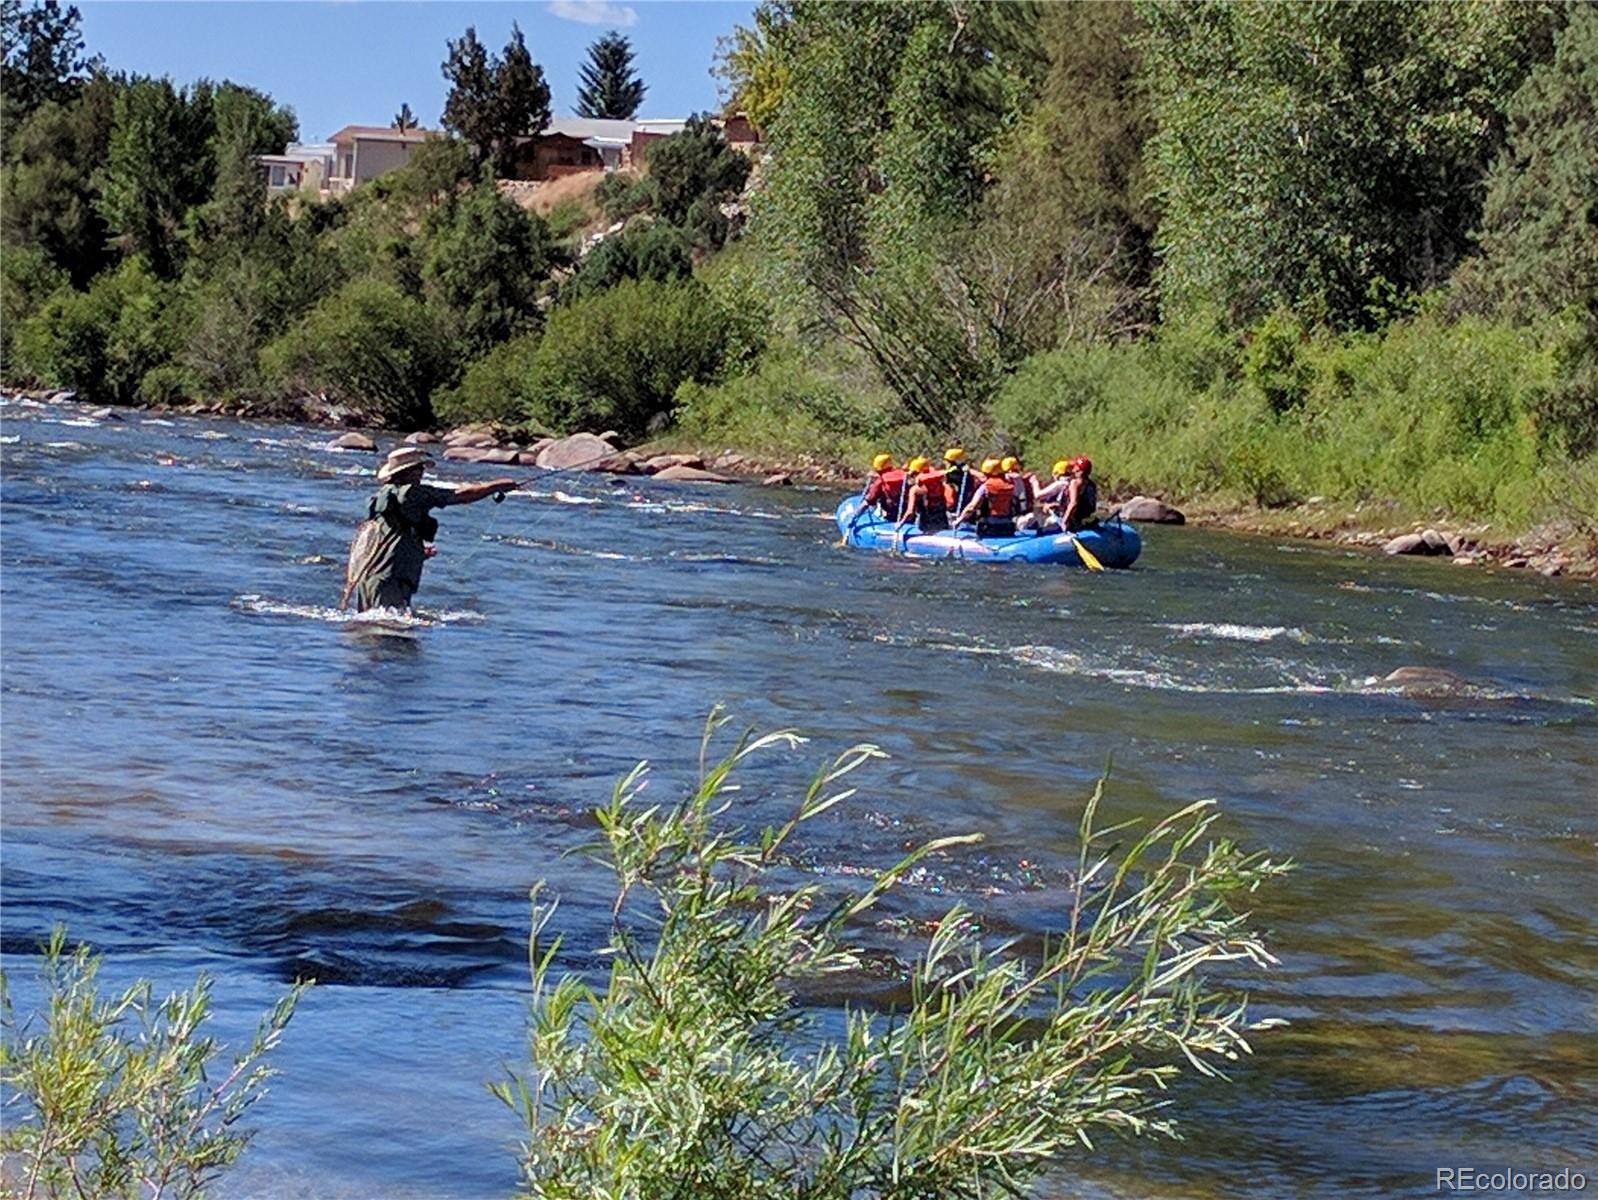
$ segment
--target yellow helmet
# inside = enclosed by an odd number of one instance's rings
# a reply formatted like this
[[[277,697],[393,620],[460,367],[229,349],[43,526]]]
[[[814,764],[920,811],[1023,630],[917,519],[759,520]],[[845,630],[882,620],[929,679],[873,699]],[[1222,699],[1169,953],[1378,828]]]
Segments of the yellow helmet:
[[[886,453],[878,453],[871,459],[871,465],[873,470],[880,471],[892,466],[892,456]]]
[[[944,455],[944,461],[950,463],[957,463],[963,461],[966,456],[965,452],[962,448],[956,447],[947,448]]]
[[[1006,456],[1001,461],[1001,467],[1003,471],[1008,472],[1014,471],[1019,467],[1020,463],[1019,459],[1014,456]]]
[[[929,464],[927,458],[920,456],[915,456],[907,463],[907,470],[914,472],[920,472],[926,469]]]
[[[1054,462],[1051,469],[1054,476],[1062,476],[1068,474],[1070,469],[1070,462],[1066,459],[1062,459]]]
[[[999,473],[1000,469],[1000,461],[995,458],[988,458],[983,461],[981,465],[980,470],[983,475],[993,475]]]

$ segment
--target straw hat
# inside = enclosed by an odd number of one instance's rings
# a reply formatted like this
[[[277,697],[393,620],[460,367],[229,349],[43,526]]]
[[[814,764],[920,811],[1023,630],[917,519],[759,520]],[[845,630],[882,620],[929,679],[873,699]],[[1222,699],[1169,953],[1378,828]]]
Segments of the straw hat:
[[[402,446],[391,451],[377,470],[377,478],[379,482],[386,482],[393,477],[413,467],[430,465],[434,461],[422,448],[415,446]]]

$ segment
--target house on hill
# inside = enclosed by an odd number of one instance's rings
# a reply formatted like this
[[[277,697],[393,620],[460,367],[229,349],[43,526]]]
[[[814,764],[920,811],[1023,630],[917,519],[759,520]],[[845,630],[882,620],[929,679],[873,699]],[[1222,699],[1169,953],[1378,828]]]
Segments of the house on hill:
[[[338,194],[404,165],[415,148],[426,141],[440,135],[435,131],[413,128],[402,130],[392,127],[349,125],[332,135],[330,140],[334,150],[331,173],[326,181],[326,189]]]
[[[541,133],[520,142],[514,155],[510,178],[526,181],[544,181],[589,171],[611,171],[633,167],[648,141],[681,131],[687,122],[676,118],[642,121],[555,117]]]

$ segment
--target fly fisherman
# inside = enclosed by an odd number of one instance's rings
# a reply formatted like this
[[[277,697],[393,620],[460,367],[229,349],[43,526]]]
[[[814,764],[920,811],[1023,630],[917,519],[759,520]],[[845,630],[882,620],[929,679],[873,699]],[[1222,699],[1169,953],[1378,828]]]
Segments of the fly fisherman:
[[[436,508],[473,503],[514,490],[519,485],[512,479],[503,479],[451,489],[423,483],[423,477],[432,460],[420,447],[406,446],[391,451],[376,473],[379,487],[367,504],[367,519],[358,530],[351,546],[344,594],[338,607],[347,607],[353,594],[357,611],[379,608],[407,609],[420,583],[424,560],[432,554],[439,523],[429,514]]]

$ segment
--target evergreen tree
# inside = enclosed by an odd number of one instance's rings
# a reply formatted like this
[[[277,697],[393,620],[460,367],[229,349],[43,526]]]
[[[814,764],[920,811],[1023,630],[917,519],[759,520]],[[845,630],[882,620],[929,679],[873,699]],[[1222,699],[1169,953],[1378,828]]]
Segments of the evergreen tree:
[[[628,39],[614,30],[594,41],[589,48],[589,61],[580,68],[581,84],[575,109],[577,115],[588,118],[625,120],[633,118],[641,105],[646,86],[633,70],[633,53]]]
[[[480,162],[489,161],[502,171],[519,138],[535,136],[548,125],[550,93],[541,67],[533,61],[519,27],[513,24],[513,34],[501,57],[491,57],[470,27],[460,41],[450,41],[443,72],[451,84],[442,119],[444,127],[469,142]]]
[[[0,38],[3,42],[3,57],[0,61],[0,94],[4,100],[4,123],[8,131],[47,101],[64,102],[70,98],[86,70],[95,68],[99,62],[83,56],[84,44],[79,28],[80,14],[74,5],[63,10],[56,0],[48,0],[25,8],[21,0],[0,0]]]
[[[408,103],[402,103],[392,122],[394,128],[403,132],[417,127],[417,121]]]

